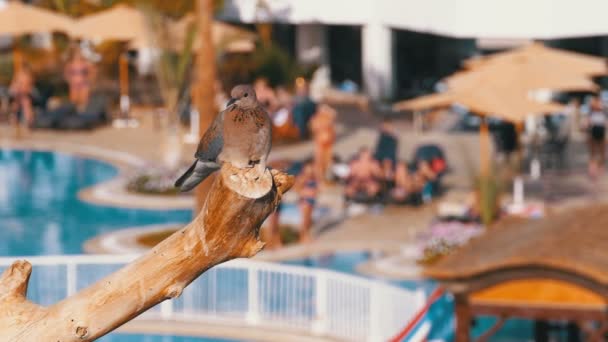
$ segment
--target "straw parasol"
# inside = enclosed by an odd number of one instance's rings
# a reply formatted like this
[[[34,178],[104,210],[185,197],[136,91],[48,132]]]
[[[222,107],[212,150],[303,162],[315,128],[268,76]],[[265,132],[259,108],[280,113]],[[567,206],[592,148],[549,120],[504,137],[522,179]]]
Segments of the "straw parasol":
[[[74,21],[70,17],[53,12],[39,7],[28,5],[15,1],[11,1],[0,7],[0,34],[11,35],[15,36],[27,34],[47,32],[64,32],[69,33],[74,25]],[[13,54],[15,70],[20,70],[22,63],[22,59],[18,49],[14,46]]]
[[[147,36],[146,21],[142,12],[129,6],[120,4],[99,12],[85,16],[77,21],[72,31],[72,35],[79,38],[88,39],[98,41],[106,40],[129,41]]]
[[[494,84],[500,87],[509,88],[517,88],[532,91],[543,89],[549,89],[559,91],[585,91],[594,92],[598,90],[597,85],[587,76],[580,73],[558,72],[549,66],[540,64],[518,63],[519,62],[510,63],[503,62],[499,63],[490,63],[479,66],[471,70],[458,72],[444,80],[449,89],[469,89],[485,87],[489,84]]]
[[[518,123],[523,121],[530,115],[544,114],[550,112],[556,112],[564,109],[564,107],[555,103],[542,103],[528,99],[523,91],[504,88],[500,89],[489,85],[475,89],[455,90],[423,96],[409,100],[401,101],[393,105],[393,109],[398,111],[409,110],[415,111],[434,108],[444,107],[448,107],[454,104],[461,104],[477,114],[483,116],[490,116],[514,123]]]
[[[11,1],[5,5],[0,7],[0,34],[17,35],[56,31],[63,32],[70,32],[74,23],[70,17],[48,10],[39,7],[28,5],[15,1]]]
[[[606,58],[587,55],[548,47],[540,43],[533,43],[518,48],[503,52],[497,53],[487,56],[470,58],[464,62],[464,66],[468,69],[475,69],[479,67],[490,65],[518,64],[527,66],[531,69],[547,69],[559,74],[574,75],[596,76],[605,75],[607,72],[607,62]]]
[[[531,100],[527,98],[525,90],[521,89],[511,89],[489,84],[483,87],[455,90],[420,97],[396,103],[393,107],[396,110],[418,110],[450,106],[454,104],[460,104],[479,115],[495,117],[505,121],[518,124],[522,122],[530,115],[539,115],[562,111],[564,106],[554,103],[543,103]],[[486,120],[482,120],[480,127],[480,146],[481,174],[488,174],[490,167],[490,145],[489,131]]]
[[[95,40],[106,40],[129,41],[131,47],[137,49],[151,47],[151,42],[148,22],[143,12],[139,10],[126,5],[117,5],[105,10],[89,15],[77,21],[72,31],[72,35],[81,38]],[[252,32],[233,25],[215,21],[213,25],[213,41],[216,46],[226,44],[229,49],[232,44],[236,50],[252,48],[256,35]],[[194,14],[189,14],[174,22],[170,22],[169,33],[173,49],[180,50],[183,46],[189,27],[196,23]],[[195,50],[199,44],[195,44]]]
[[[213,44],[217,47],[223,48],[223,50],[233,52],[247,52],[252,51],[255,47],[254,43],[257,37],[255,33],[245,29],[219,21],[214,21],[213,25],[212,34]],[[195,18],[194,14],[187,14],[179,20],[173,23],[170,28],[171,36],[175,45],[173,49],[181,50],[185,41],[190,27],[195,24]],[[200,45],[200,41],[195,39],[194,50],[198,50]]]

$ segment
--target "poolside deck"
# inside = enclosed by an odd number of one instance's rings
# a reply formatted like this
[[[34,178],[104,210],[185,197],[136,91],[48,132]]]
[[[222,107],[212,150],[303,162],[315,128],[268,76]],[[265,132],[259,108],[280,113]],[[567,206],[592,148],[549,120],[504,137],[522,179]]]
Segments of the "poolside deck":
[[[159,138],[162,133],[157,126],[156,119],[150,111],[142,110],[133,114],[140,119],[141,125],[137,128],[120,129],[105,127],[89,132],[34,131],[25,138],[15,141],[11,127],[0,125],[0,146],[35,146],[39,148],[55,149],[88,155],[107,160],[126,170],[136,165],[158,162],[163,157]],[[435,213],[434,205],[428,205],[418,208],[396,207],[385,208],[381,214],[368,213],[347,219],[320,234],[314,242],[308,245],[291,247],[282,251],[265,253],[262,257],[271,259],[289,257],[296,257],[336,250],[370,249],[385,253],[394,253],[402,245],[410,242],[419,230],[425,229]],[[434,130],[423,135],[415,133],[408,123],[397,121],[396,126],[401,133],[399,154],[401,158],[409,158],[417,145],[424,142],[436,142],[445,149],[450,167],[450,173],[444,178],[448,190],[444,198],[458,198],[470,188],[470,170],[476,170],[478,163],[478,136],[474,133],[449,133],[443,130]],[[376,139],[376,119],[354,109],[342,109],[338,120],[341,124],[335,152],[346,159],[363,146],[374,147]],[[608,183],[605,178],[591,184],[583,172],[578,171],[567,177],[568,183],[586,187],[583,195],[571,200],[558,202],[559,206],[583,204],[590,201],[608,201],[608,196],[602,194],[602,189],[608,189]],[[313,147],[310,141],[289,145],[275,146],[269,158],[305,158],[311,155]],[[546,178],[539,191],[543,193],[553,193],[558,199],[566,196],[557,190],[562,182],[559,177]],[[190,160],[196,145],[184,145],[181,159]],[[326,196],[330,202],[340,200],[339,191],[333,188],[334,194]],[[575,156],[579,165],[584,155],[576,151]],[[161,200],[151,207],[158,208],[166,202]],[[181,207],[191,202],[184,200]],[[341,203],[329,203],[337,207]],[[167,203],[167,208],[175,207]]]

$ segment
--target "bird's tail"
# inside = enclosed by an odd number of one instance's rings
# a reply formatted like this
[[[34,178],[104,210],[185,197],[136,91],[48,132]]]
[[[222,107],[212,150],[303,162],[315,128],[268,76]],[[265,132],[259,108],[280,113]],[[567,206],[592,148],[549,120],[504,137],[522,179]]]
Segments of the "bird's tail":
[[[202,162],[198,160],[195,160],[191,167],[174,183],[176,187],[180,188],[180,191],[185,192],[192,190],[195,187],[212,173],[219,169],[219,164],[212,162]]]

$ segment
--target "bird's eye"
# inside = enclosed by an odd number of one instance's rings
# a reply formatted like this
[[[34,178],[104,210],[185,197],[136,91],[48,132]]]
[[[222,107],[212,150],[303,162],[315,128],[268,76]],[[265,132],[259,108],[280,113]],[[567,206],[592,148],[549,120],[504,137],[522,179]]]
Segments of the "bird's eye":
[[[244,95],[244,97],[248,97],[248,93],[244,93],[243,97]]]

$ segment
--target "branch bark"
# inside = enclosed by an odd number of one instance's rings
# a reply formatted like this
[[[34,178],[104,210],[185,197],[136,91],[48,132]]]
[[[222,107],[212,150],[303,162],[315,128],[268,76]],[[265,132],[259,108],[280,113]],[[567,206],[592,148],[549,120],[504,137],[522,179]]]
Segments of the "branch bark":
[[[203,209],[191,223],[165,240],[141,257],[114,273],[72,296],[47,308],[39,306],[26,300],[27,285],[32,268],[28,261],[18,261],[5,270],[0,279],[0,335],[4,341],[92,341],[112,331],[162,301],[179,296],[186,286],[211,267],[234,258],[253,256],[262,249],[264,244],[259,240],[259,227],[270,213],[276,209],[281,197],[293,184],[293,177],[281,172],[265,170],[263,175],[256,174],[255,170],[241,170],[226,164],[222,168],[211,189]]]

